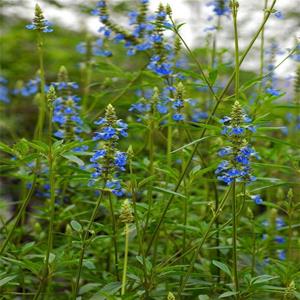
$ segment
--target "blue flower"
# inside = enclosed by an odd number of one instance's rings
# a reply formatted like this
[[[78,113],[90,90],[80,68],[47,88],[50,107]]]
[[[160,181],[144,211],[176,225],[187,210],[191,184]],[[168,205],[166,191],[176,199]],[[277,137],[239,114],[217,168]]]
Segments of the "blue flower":
[[[240,163],[244,165],[248,165],[249,164],[249,160],[247,156],[241,155],[237,155],[235,158],[236,162]]]
[[[282,244],[285,242],[285,238],[281,236],[277,235],[276,235],[274,239],[277,243]]]
[[[208,6],[212,6],[213,8],[213,12],[218,16],[228,15],[230,14],[229,1],[227,0],[215,0],[213,1],[208,3]]]
[[[276,229],[278,230],[285,226],[285,222],[284,221],[281,217],[277,217],[276,220]]]
[[[220,149],[218,153],[219,156],[222,157],[228,155],[232,153],[232,148],[230,147],[226,147],[221,149]]]
[[[9,95],[9,91],[6,85],[7,85],[7,81],[4,77],[0,76],[0,101],[5,103],[9,103],[10,102]]]
[[[109,126],[102,128],[101,132],[96,132],[93,138],[94,141],[101,140],[108,140],[116,136],[116,131],[113,127]]]
[[[241,172],[237,169],[235,168],[231,168],[233,169],[229,169],[227,172],[228,175],[232,177],[236,177],[240,175]]]
[[[279,250],[277,251],[278,257],[280,260],[286,260],[286,254],[285,250]]]
[[[182,114],[178,113],[177,113],[172,116],[172,117],[174,121],[183,121],[184,120],[184,116]]]
[[[225,116],[221,119],[220,120],[219,122],[223,124],[227,123],[231,121],[231,117]]]
[[[273,88],[267,88],[266,90],[266,94],[267,93],[273,96],[280,96],[281,92],[280,94],[280,91]]]
[[[123,196],[124,192],[122,189],[121,184],[119,180],[109,180],[111,181],[107,181],[106,186],[108,188],[112,191],[112,193],[119,197],[122,196]]]
[[[37,30],[41,31],[45,33],[53,32],[53,28],[51,28],[52,24],[48,21],[46,20],[44,20],[42,21],[43,25],[39,26],[38,26],[35,24],[34,23],[36,21],[32,21],[34,22],[25,26],[26,29],[31,30]]]
[[[114,162],[117,167],[122,171],[125,171],[125,167],[127,162],[127,154],[124,152],[117,152],[115,156],[115,160]]]
[[[165,104],[161,103],[160,103],[156,105],[156,107],[159,113],[160,112],[162,114],[166,114],[168,112],[168,108]]]
[[[229,165],[229,161],[225,160],[221,162],[218,166],[215,172],[215,174],[218,174],[222,172],[228,168],[230,164]]]
[[[276,12],[275,12],[274,16],[275,14],[276,18],[280,19],[284,19],[284,17],[282,13],[283,12],[278,11]]]
[[[257,205],[259,205],[263,204],[263,201],[260,195],[252,195],[251,198]]]
[[[105,156],[107,152],[106,150],[102,149],[98,150],[94,153],[94,154],[90,160],[92,162],[97,162],[98,160],[99,159]]]
[[[232,128],[230,133],[234,135],[239,135],[244,133],[244,128],[238,127],[234,127]]]

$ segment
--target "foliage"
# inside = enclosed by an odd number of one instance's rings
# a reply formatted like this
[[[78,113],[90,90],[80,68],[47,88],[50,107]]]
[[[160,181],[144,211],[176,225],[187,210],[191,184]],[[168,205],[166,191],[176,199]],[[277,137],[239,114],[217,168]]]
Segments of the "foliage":
[[[219,299],[300,299],[299,236],[299,188],[300,154],[299,137],[300,121],[299,84],[300,80],[299,65],[296,75],[289,80],[294,92],[285,93],[280,86],[280,74],[276,73],[276,55],[279,50],[275,43],[266,44],[264,29],[270,18],[283,17],[275,8],[275,0],[263,12],[263,20],[246,49],[240,50],[238,46],[238,1],[214,1],[210,3],[216,25],[210,33],[207,47],[190,50],[180,32],[183,25],[174,22],[171,6],[160,5],[154,13],[149,10],[147,0],[140,0],[136,9],[129,12],[129,26],[122,26],[114,18],[106,1],[99,1],[91,13],[100,18],[101,28],[96,36],[59,27],[46,21],[47,13],[37,5],[32,23],[20,20],[7,23],[1,40],[3,53],[0,87],[1,121],[1,165],[0,292],[3,299]],[[235,35],[233,51],[217,46],[217,37],[224,17],[232,18]],[[240,67],[257,40],[261,42],[260,57],[256,58],[259,72],[241,71]],[[299,61],[299,45],[287,52],[284,60]],[[126,15],[131,5],[122,3],[114,9]]]

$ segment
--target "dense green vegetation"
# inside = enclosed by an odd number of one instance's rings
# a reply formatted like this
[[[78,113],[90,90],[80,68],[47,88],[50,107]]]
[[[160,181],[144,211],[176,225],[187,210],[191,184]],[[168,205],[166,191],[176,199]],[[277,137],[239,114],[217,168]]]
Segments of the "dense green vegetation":
[[[92,13],[99,21],[100,30],[96,35],[48,23],[47,12],[36,6],[32,23],[2,15],[0,98],[1,111],[0,292],[0,299],[200,299],[300,299],[299,177],[300,167],[300,94],[299,44],[285,52],[278,64],[278,44],[266,38],[264,29],[270,18],[282,19],[282,13],[276,10],[276,0],[266,2],[255,32],[244,49],[239,46],[239,5],[237,1],[215,0],[210,4],[214,27],[209,29],[204,47],[190,49],[181,33],[184,24],[176,24],[170,6],[161,4],[154,13],[150,11],[147,0],[120,2],[117,6],[99,0]],[[256,61],[257,71],[240,70],[255,45],[260,45],[259,55],[251,58]],[[285,82],[286,74],[277,74],[278,66],[291,61],[295,67],[293,75]],[[227,48],[219,45],[218,36],[222,30],[232,31],[234,36]],[[231,18],[232,28],[222,28],[223,18]],[[118,19],[129,14],[129,25],[119,24]],[[79,7],[83,14],[91,13],[92,6]]]

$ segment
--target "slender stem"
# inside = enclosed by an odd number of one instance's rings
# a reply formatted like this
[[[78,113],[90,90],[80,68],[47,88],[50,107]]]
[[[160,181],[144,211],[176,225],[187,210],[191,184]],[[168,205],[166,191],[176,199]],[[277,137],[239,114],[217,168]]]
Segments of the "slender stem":
[[[131,180],[131,191],[133,203],[134,216],[134,220],[136,227],[137,234],[139,245],[139,255],[142,254],[143,268],[144,278],[145,292],[145,296],[148,297],[148,285],[147,281],[148,281],[147,275],[146,260],[144,250],[143,242],[143,238],[141,234],[141,232],[139,218],[136,206],[136,181],[135,181],[133,176],[132,159],[130,159],[129,162],[129,168]]]
[[[127,222],[125,225],[125,245],[124,262],[123,271],[122,282],[121,295],[123,295],[125,294],[126,286],[127,267],[128,260],[128,256],[129,232],[129,226]]]
[[[51,140],[52,126],[52,117],[53,111],[51,108],[50,110],[48,130],[49,154],[48,153],[49,172],[50,194],[50,216],[48,228],[48,235],[47,248],[46,252],[45,259],[44,269],[41,281],[38,289],[33,299],[38,299],[40,295],[45,289],[48,284],[48,277],[50,266],[49,262],[50,254],[52,250],[53,246],[53,228],[54,224],[55,206],[55,173],[54,166],[55,160],[53,156]]]
[[[251,268],[251,277],[254,277],[255,275],[256,256],[256,234],[255,230],[256,230],[255,226],[255,222],[253,218],[252,220],[252,230],[253,234],[252,243],[252,251]]]
[[[39,31],[37,37],[37,45],[39,61],[39,66],[40,86],[40,96],[38,100],[39,100],[39,110],[37,126],[36,127],[34,137],[39,139],[40,141],[42,138],[43,130],[46,112],[46,107],[45,86],[45,73],[44,69],[43,48],[43,40],[42,35]]]
[[[289,199],[287,214],[288,216],[288,233],[287,250],[287,261],[290,263],[292,263],[292,246],[293,240],[292,242],[293,235],[293,231],[292,227],[293,221],[293,198],[292,195]]]
[[[222,210],[225,204],[229,194],[231,190],[231,186],[226,192],[223,198],[220,203],[218,211],[215,211],[215,212],[211,220],[208,225],[208,227],[201,240],[198,246],[192,247],[179,257],[176,258],[181,260],[183,256],[185,256],[191,252],[194,251],[188,270],[183,278],[178,290],[177,296],[178,294],[178,299],[182,298],[181,297],[181,295],[191,274],[194,267],[194,264],[196,260],[197,256],[199,252],[202,248],[205,242],[209,236],[210,231],[216,219]]]
[[[146,255],[148,254],[151,248],[152,244],[158,233],[165,217],[170,206],[174,199],[175,195],[173,193],[169,199],[164,209],[152,235],[146,251]],[[272,10],[277,0],[273,0],[273,2],[267,13],[265,18],[260,26],[258,30],[250,42],[247,48],[244,52],[240,58],[239,63],[240,66],[244,60],[249,52],[260,33],[264,26],[270,16]],[[212,93],[217,101],[214,106],[210,115],[205,124],[205,125],[209,125],[213,119],[214,116],[219,106],[226,94],[235,76],[235,72],[233,72],[226,85],[219,97],[216,97],[214,93]],[[177,192],[191,164],[201,142],[197,142],[189,158],[177,182],[173,191]],[[198,63],[197,66],[201,66],[189,48],[187,48],[192,58]],[[205,133],[206,133],[207,127],[205,126],[202,131],[200,135],[200,139],[204,137]],[[183,42],[183,38],[179,35],[178,30],[176,33],[181,39]]]
[[[232,252],[232,258],[233,280],[235,291],[238,293],[235,295],[235,299],[240,299],[239,292],[239,285],[237,265],[237,225],[238,227],[237,220],[237,214],[236,209],[237,205],[236,200],[236,183],[235,178],[233,182],[232,193],[232,213],[233,217],[232,228],[232,243],[233,247]],[[238,38],[237,23],[238,1],[234,0],[232,2],[232,8],[233,22],[234,30],[235,52],[235,100],[238,101],[239,99],[239,47]]]
[[[119,279],[118,259],[118,253],[117,236],[116,222],[115,218],[113,205],[112,201],[111,194],[109,194],[109,201],[111,213],[112,223],[113,242],[114,246],[115,264],[115,269],[117,280],[119,281],[120,277]]]
[[[92,214],[89,221],[88,225],[84,233],[82,241],[82,247],[81,247],[79,263],[76,278],[75,287],[73,292],[72,299],[76,300],[79,288],[79,284],[82,268],[85,251],[87,246],[86,241],[88,237],[90,229],[91,229],[93,223],[100,205],[103,198],[103,195],[104,193],[102,189],[98,198]],[[106,182],[106,181],[105,179],[104,186],[105,188]]]
[[[34,175],[31,187],[25,198],[22,202],[22,205],[19,210],[14,223],[13,224],[7,236],[0,249],[0,255],[2,255],[6,248],[6,247],[11,239],[12,236],[14,231],[19,223],[28,204],[32,196],[35,189],[36,182],[37,176],[35,173]]]
[[[170,112],[168,118],[167,136],[167,165],[170,169],[172,165],[171,155],[172,149],[172,136],[173,132],[172,131],[172,126],[171,124],[172,120]]]
[[[154,112],[152,109],[151,121],[150,119],[149,130],[149,142],[148,140],[149,146],[149,176],[153,176],[154,174]],[[145,235],[148,228],[149,221],[151,213],[153,201],[152,193],[153,191],[153,181],[151,180],[148,187],[147,193],[148,205],[148,209],[146,217],[145,225],[143,235],[143,240],[145,239]]]
[[[237,266],[237,224],[236,205],[236,184],[235,179],[232,184],[232,213],[233,217],[232,228],[232,259],[233,279],[234,287],[236,292],[239,293],[239,284]],[[239,299],[239,295],[237,293],[234,298]]]

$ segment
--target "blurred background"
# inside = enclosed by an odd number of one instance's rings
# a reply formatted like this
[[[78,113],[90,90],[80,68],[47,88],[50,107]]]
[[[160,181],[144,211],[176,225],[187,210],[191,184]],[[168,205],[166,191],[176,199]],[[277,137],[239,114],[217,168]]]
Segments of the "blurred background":
[[[209,35],[214,33],[214,28],[217,24],[217,17],[213,12],[212,0],[150,0],[150,10],[155,11],[160,2],[164,4],[168,3],[172,6],[174,18],[180,23],[185,23],[181,30],[186,41],[191,47],[205,47]],[[38,2],[44,11],[47,19],[54,23],[55,31],[59,27],[63,30],[72,31],[77,37],[84,32],[89,32],[97,35],[97,31],[99,27],[99,21],[97,17],[91,16],[90,12],[95,6],[97,1],[70,0],[52,1],[42,0]],[[278,47],[277,61],[281,60],[290,48],[294,47],[300,34],[300,10],[298,1],[289,1],[279,0],[276,4],[277,13],[273,15],[268,22],[265,31],[266,46],[276,43]],[[265,0],[241,0],[239,12],[239,25],[240,45],[243,50],[257,29],[262,19]],[[32,18],[36,1],[28,0],[3,0],[1,11],[2,34],[12,30],[16,26],[23,24]],[[108,3],[111,12],[121,25],[126,25],[127,19],[125,12],[134,9],[137,1],[131,0],[127,1],[109,0]],[[223,16],[221,22],[221,29],[218,35],[218,46],[222,47],[233,48],[233,36],[232,23],[229,16]],[[243,66],[243,69],[258,70],[257,60],[253,60],[253,57],[258,55],[259,47],[259,43],[257,43]],[[296,68],[294,63],[290,60],[277,69],[277,73],[282,77],[286,77],[292,75]],[[6,47],[1,47],[1,57],[7,55],[6,51]],[[266,1],[269,5],[273,1]]]

